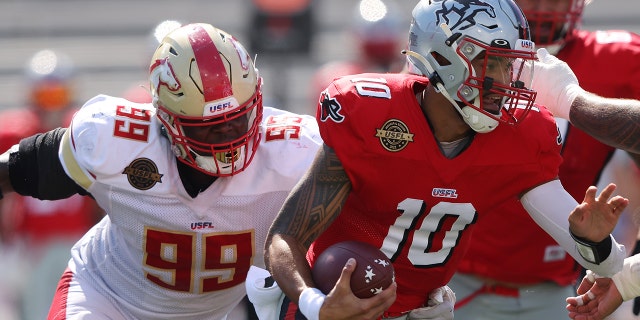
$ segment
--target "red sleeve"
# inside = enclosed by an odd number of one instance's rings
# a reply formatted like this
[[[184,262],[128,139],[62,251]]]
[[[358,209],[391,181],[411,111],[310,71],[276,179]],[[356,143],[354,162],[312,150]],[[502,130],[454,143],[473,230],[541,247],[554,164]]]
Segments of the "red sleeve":
[[[409,113],[408,117],[420,124],[413,127],[424,126],[425,121],[420,108],[417,104],[413,88],[418,86],[424,88],[428,80],[423,77],[401,74],[388,74],[367,73],[342,77],[335,80],[323,92],[318,107],[316,116],[323,142],[333,149],[346,168],[358,165],[359,155],[368,154],[388,154],[392,146],[385,146],[377,135],[381,127],[390,120]],[[350,175],[354,187],[360,181]],[[409,145],[406,151],[419,146]]]
[[[19,143],[21,139],[32,135],[40,131],[40,121],[36,114],[26,109],[14,109],[5,111],[0,114],[0,153],[2,153],[15,144]]]

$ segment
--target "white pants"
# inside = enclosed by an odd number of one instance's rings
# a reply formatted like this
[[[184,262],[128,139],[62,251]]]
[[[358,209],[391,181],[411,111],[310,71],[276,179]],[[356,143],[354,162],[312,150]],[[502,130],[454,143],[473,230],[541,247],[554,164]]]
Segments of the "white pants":
[[[70,269],[66,269],[61,279],[53,300],[48,320],[64,320],[68,319],[79,320],[83,319],[100,320],[127,320],[131,317],[126,317],[108,298],[101,294],[90,286],[81,286]],[[229,320],[244,320],[248,319],[248,312],[247,302],[243,300],[225,317]]]
[[[485,293],[479,294],[459,308],[454,309],[455,320],[513,320],[568,319],[568,313],[566,309],[566,298],[575,295],[574,287],[570,285],[563,287],[554,283],[547,282],[529,286],[514,290],[517,296],[508,296],[492,293]],[[483,282],[474,277],[456,273],[448,285],[456,294],[458,303],[476,292],[483,286]]]

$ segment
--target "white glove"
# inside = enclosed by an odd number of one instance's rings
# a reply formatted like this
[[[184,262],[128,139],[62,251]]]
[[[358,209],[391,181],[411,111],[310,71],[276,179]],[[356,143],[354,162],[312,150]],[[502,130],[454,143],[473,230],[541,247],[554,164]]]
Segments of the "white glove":
[[[455,293],[447,286],[443,286],[432,291],[429,295],[429,299],[427,303],[427,307],[420,308],[412,310],[408,315],[407,320],[454,320],[454,307],[456,300]]]
[[[269,277],[270,273],[266,270],[255,266],[251,266],[246,279],[245,285],[247,292],[248,299],[253,303],[258,318],[267,320],[278,319],[280,307],[285,296],[275,281],[271,286],[265,287],[265,278]]]
[[[578,79],[568,65],[551,54],[546,49],[542,48],[537,50],[538,61],[533,64],[533,76],[531,88],[537,92],[536,103],[544,106],[556,117],[569,120],[569,112],[572,104],[576,97],[584,91],[579,85]],[[528,79],[531,73],[531,64],[526,64],[523,68],[521,79]]]

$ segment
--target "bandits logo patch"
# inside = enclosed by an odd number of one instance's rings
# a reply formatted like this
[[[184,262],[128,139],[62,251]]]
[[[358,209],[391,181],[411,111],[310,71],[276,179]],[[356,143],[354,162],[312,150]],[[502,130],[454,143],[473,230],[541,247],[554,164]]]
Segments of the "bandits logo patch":
[[[325,91],[321,93],[322,97],[320,119],[322,122],[326,122],[327,119],[331,119],[337,123],[341,123],[345,118],[340,112],[342,108],[339,102],[335,98],[331,98],[328,93],[329,92]]]
[[[395,119],[390,119],[383,124],[382,128],[376,129],[376,137],[378,137],[383,147],[387,150],[392,152],[396,152],[400,151],[406,147],[409,142],[413,142],[414,134],[410,133],[408,128],[405,123],[399,120]]]
[[[141,190],[147,190],[153,187],[157,183],[162,183],[161,179],[163,174],[158,173],[158,169],[155,163],[151,160],[147,158],[139,158],[131,162],[124,170],[121,174],[126,174],[129,182],[134,188]]]

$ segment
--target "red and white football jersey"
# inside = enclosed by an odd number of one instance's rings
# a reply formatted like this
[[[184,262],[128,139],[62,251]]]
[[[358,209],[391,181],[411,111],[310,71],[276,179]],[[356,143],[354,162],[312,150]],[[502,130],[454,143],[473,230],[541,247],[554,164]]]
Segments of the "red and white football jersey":
[[[502,281],[523,284],[538,283],[544,281],[553,281],[561,285],[569,285],[577,280],[581,267],[560,246],[535,223],[516,201],[510,201],[502,204],[493,210],[498,214],[489,215],[493,218],[480,220],[474,232],[474,239],[467,255],[460,265],[460,272],[469,273]],[[577,31],[575,35],[557,55],[559,59],[567,62],[579,79],[581,87],[588,91],[607,97],[640,99],[640,62],[637,58],[640,54],[640,36],[624,31]],[[558,120],[564,140],[562,152],[563,162],[560,167],[559,175],[564,188],[580,203],[588,187],[597,183],[602,171],[612,155],[614,148],[603,144],[577,128],[566,124],[566,120]]]
[[[311,163],[321,142],[315,118],[266,107],[261,128],[261,143],[253,160],[246,170],[234,176],[219,178],[194,199],[187,194],[180,179],[169,140],[164,136],[151,104],[137,104],[123,99],[100,95],[87,102],[75,116],[63,140],[59,154],[66,172],[79,184],[91,193],[106,212],[106,217],[89,231],[73,248],[69,267],[84,283],[109,296],[126,317],[132,319],[166,318],[179,315],[181,319],[222,319],[246,295],[244,281],[250,266],[255,265],[264,268],[263,251],[267,231],[290,191]]]
[[[493,212],[496,206],[506,201],[517,199],[524,191],[557,177],[560,161],[560,142],[555,122],[548,111],[534,108],[523,122],[516,126],[501,124],[491,133],[475,135],[469,147],[455,158],[449,159],[444,156],[415,97],[427,84],[427,78],[402,74],[361,74],[341,78],[328,87],[316,117],[325,143],[334,149],[352,182],[352,190],[339,217],[315,242],[307,256],[311,261],[324,249],[334,243],[349,239],[364,241],[381,248],[393,262],[398,286],[396,302],[388,310],[391,314],[405,312],[423,305],[431,291],[446,284],[454,273],[469,244],[474,223]]]

